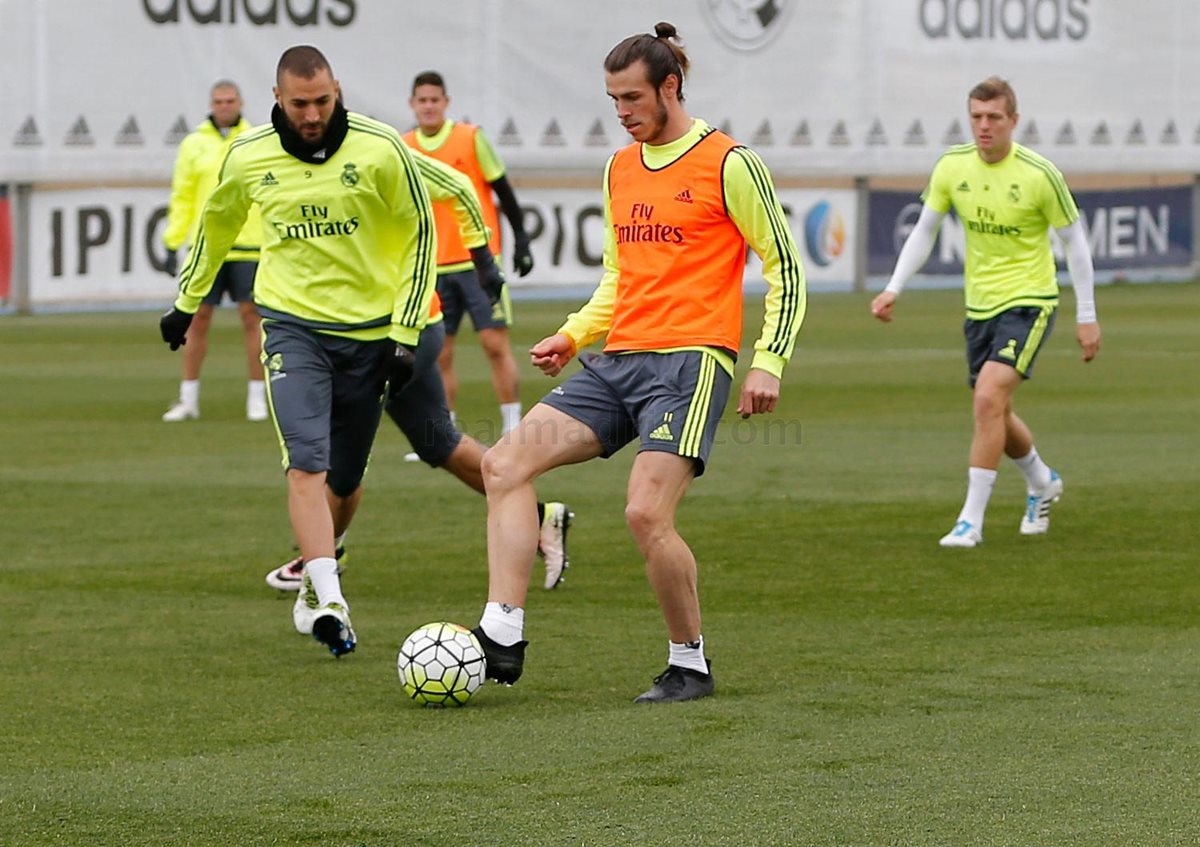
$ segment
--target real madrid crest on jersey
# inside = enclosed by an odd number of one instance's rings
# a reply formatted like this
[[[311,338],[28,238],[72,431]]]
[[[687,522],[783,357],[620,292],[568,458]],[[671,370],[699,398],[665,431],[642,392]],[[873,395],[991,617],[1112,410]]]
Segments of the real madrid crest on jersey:
[[[356,185],[359,180],[359,176],[357,172],[356,167],[353,163],[347,163],[344,168],[340,178],[342,183],[348,188]]]
[[[1010,200],[1014,203],[1019,203],[1021,198],[1020,186],[1016,183],[1011,183],[1008,194]]]

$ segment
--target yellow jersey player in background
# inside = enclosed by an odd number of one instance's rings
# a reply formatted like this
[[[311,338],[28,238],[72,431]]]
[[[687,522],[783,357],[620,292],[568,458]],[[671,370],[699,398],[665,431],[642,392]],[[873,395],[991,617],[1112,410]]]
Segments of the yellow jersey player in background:
[[[521,418],[517,367],[510,346],[508,330],[512,323],[512,305],[506,290],[499,301],[493,301],[481,291],[471,271],[470,251],[463,243],[448,208],[435,201],[434,210],[438,226],[438,291],[445,314],[445,343],[438,361],[452,418],[455,414],[458,382],[454,369],[455,339],[465,313],[469,314],[489,363],[493,386],[501,410],[501,435],[515,427]],[[446,114],[450,102],[442,75],[435,71],[425,71],[414,78],[410,104],[419,126],[402,136],[408,145],[468,175],[477,192],[491,235],[490,250],[498,256],[501,252],[499,223],[493,192],[513,232],[513,268],[522,278],[534,268],[521,210],[505,172],[505,166],[479,126],[447,119]]]
[[[966,244],[965,281],[967,361],[974,402],[974,432],[970,452],[967,496],[953,529],[939,541],[943,547],[974,547],[982,542],[985,512],[1002,454],[1011,457],[1027,481],[1026,508],[1019,526],[1021,535],[1037,535],[1048,531],[1050,506],[1063,492],[1063,479],[1040,458],[1030,429],[1012,408],[1013,394],[1024,379],[1030,378],[1034,360],[1052,329],[1058,299],[1056,268],[1047,229],[1054,228],[1065,244],[1067,262],[1076,297],[1076,335],[1085,363],[1097,356],[1101,336],[1095,308],[1092,260],[1076,205],[1059,171],[1046,159],[1012,140],[1019,119],[1014,91],[1006,81],[993,76],[974,87],[968,97],[969,116],[975,141],[946,150],[935,167],[924,195],[922,213],[900,252],[887,288],[872,301],[872,312],[880,321],[889,322],[905,282],[925,264],[944,215],[953,207],[964,225]]]
[[[345,110],[329,62],[315,47],[297,46],[285,51],[278,62],[272,123],[251,129],[231,147],[203,213],[196,243],[181,274],[179,297],[159,322],[163,338],[174,350],[184,343],[186,331],[253,204],[261,209],[264,239],[255,296],[263,327],[262,358],[268,377],[268,400],[280,440],[287,477],[289,518],[304,562],[302,583],[293,611],[293,624],[340,656],[355,650],[356,638],[338,575],[336,552],[362,499],[362,483],[388,385],[403,386],[413,377],[417,340],[429,317],[435,278],[435,232],[428,184],[462,201],[455,207],[479,252],[480,284],[498,294],[503,281],[486,247],[487,233],[472,187],[462,175],[431,160],[418,164],[393,127]]]
[[[741,340],[744,267],[747,244],[761,257],[768,289],[763,326],[736,405],[742,418],[775,410],[782,375],[806,311],[805,276],[769,173],[757,155],[685,110],[682,91],[688,62],[671,23],[658,23],[655,34],[632,35],[616,46],[604,61],[606,88],[620,121],[635,142],[612,155],[605,170],[605,274],[589,302],[530,350],[533,364],[553,377],[585,346],[604,338],[604,353],[581,356],[583,369],[555,388],[485,455],[483,469],[488,501],[489,595],[476,633],[487,654],[487,677],[510,685],[522,675],[526,643],[523,638],[526,591],[538,530],[533,480],[553,468],[611,455],[636,438],[639,445],[627,486],[625,520],[644,557],[646,572],[660,606],[669,639],[667,668],[636,701],[650,703],[685,701],[713,694],[715,682],[704,650],[694,555],[675,527],[675,511],[694,478],[704,472],[720,417],[728,399]]]
[[[268,415],[262,369],[260,361],[259,317],[253,302],[253,287],[262,238],[258,212],[252,208],[209,294],[200,305],[188,331],[183,357],[183,374],[178,399],[161,418],[167,422],[178,422],[200,417],[200,374],[207,351],[208,335],[214,311],[226,293],[236,304],[242,326],[248,373],[246,416],[251,421],[264,421]],[[184,244],[193,244],[204,202],[217,182],[218,172],[229,146],[252,126],[242,115],[243,102],[238,86],[230,80],[220,80],[210,90],[210,115],[180,143],[174,166],[167,224],[162,238],[168,251],[164,270],[173,278],[178,272],[177,252]]]

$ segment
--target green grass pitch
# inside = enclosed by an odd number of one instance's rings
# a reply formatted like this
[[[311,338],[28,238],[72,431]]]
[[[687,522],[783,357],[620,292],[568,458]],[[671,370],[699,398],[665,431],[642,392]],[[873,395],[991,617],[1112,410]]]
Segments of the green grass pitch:
[[[1200,287],[1186,284],[1100,288],[1104,349],[1091,365],[1078,361],[1071,300],[1016,405],[1067,486],[1047,537],[1018,536],[1024,489],[1013,465],[1003,465],[979,550],[938,549],[961,504],[971,423],[956,292],[909,292],[889,327],[870,320],[867,295],[814,295],[776,417],[749,429],[727,411],[709,474],[695,483],[681,510],[680,528],[695,550],[717,697],[681,706],[635,707],[630,702],[665,665],[665,634],[621,508],[631,453],[550,473],[539,489],[576,509],[569,578],[557,592],[530,591],[526,676],[511,690],[488,685],[463,710],[422,710],[403,696],[394,654],[407,632],[433,619],[475,624],[486,592],[484,502],[443,473],[401,461],[408,446],[388,422],[381,428],[344,580],[361,645],[343,661],[291,630],[290,601],[265,587],[263,574],[290,554],[283,481],[272,427],[243,421],[244,380],[233,311],[218,314],[197,422],[169,425],[158,420],[176,391],[179,362],[157,339],[156,315],[145,313],[0,318],[0,772],[0,845],[653,845],[1120,845],[1193,845],[1200,831],[1200,580],[1196,508],[1200,477]],[[487,436],[497,415],[481,352],[468,331],[458,345],[466,429]],[[571,303],[519,303],[518,351],[554,329]],[[527,407],[553,384],[523,364],[522,391]]]

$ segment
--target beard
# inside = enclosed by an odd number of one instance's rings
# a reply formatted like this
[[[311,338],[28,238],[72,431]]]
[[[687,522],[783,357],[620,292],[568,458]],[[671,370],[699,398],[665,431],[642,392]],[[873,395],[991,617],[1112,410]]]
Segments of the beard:
[[[323,138],[328,128],[328,121],[306,122],[297,123],[288,121],[292,128],[300,137],[309,142],[315,142]]]
[[[644,125],[645,133],[645,137],[643,143],[654,144],[662,133],[668,121],[668,112],[660,94],[656,92],[656,108],[651,116]]]
[[[648,143],[653,143],[655,139],[659,137],[667,124],[667,109],[666,105],[662,100],[662,95],[655,93],[654,98],[655,108],[654,113],[650,118],[648,128],[649,134]]]

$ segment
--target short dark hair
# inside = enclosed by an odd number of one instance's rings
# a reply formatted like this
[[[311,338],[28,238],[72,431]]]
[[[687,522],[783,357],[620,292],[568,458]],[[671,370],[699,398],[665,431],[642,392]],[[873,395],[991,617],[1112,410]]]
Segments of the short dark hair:
[[[228,79],[220,79],[213,84],[210,89],[210,96],[211,96],[221,89],[230,89],[234,90],[238,97],[241,97],[240,88],[236,83]]]
[[[445,95],[446,89],[444,80],[441,74],[436,71],[428,70],[420,73],[414,78],[412,85],[412,93],[414,93],[418,87],[425,85],[431,85],[439,87]]]
[[[655,34],[639,34],[628,37],[613,48],[605,59],[604,67],[607,72],[614,73],[625,69],[640,59],[646,64],[648,80],[657,91],[669,76],[674,75],[678,78],[678,100],[684,101],[683,88],[684,78],[689,66],[689,60],[678,40],[678,34],[674,25],[667,22],[659,22],[655,27]]]
[[[1011,116],[1017,113],[1017,103],[1014,90],[1008,82],[998,76],[991,76],[977,84],[969,93],[968,100],[989,101],[1001,97],[1006,98],[1007,114]]]
[[[280,56],[276,72],[277,85],[285,72],[306,79],[311,79],[323,70],[328,70],[332,76],[331,66],[321,51],[314,47],[307,45],[298,45],[289,48]]]

